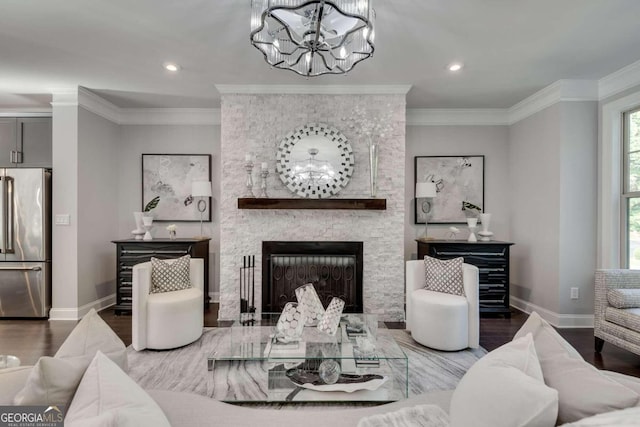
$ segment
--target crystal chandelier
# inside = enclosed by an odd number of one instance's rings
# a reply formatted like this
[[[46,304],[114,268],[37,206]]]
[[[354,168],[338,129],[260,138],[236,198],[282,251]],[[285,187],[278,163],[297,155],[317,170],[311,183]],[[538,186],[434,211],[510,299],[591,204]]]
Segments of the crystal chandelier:
[[[372,0],[252,0],[251,31],[250,38],[252,45],[262,52],[267,62],[273,67],[291,70],[301,75],[309,77],[325,74],[343,74],[348,72],[359,62],[372,56],[374,51],[374,30],[375,10],[371,7]]]

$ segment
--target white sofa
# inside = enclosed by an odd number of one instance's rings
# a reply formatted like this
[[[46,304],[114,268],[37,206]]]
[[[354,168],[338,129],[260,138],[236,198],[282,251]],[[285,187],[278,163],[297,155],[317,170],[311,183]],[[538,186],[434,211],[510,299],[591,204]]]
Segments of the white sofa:
[[[70,402],[67,419],[69,427],[121,425],[121,418],[139,427],[169,425],[178,426],[236,426],[259,425],[265,427],[298,426],[352,426],[367,427],[393,425],[387,420],[372,423],[369,417],[394,417],[397,410],[425,411],[431,417],[429,422],[422,424],[431,427],[535,427],[553,426],[556,422],[573,422],[590,416],[586,424],[570,424],[571,427],[594,425],[638,425],[630,424],[593,423],[593,415],[623,417],[628,410],[632,420],[640,420],[640,379],[620,374],[598,370],[584,361],[576,351],[549,325],[533,312],[512,341],[491,352],[471,367],[455,390],[426,393],[397,402],[378,406],[353,409],[300,408],[296,406],[279,410],[246,407],[228,404],[190,393],[154,390],[145,391],[126,375],[126,363],[119,363],[117,356],[124,348],[122,342],[114,342],[115,335],[93,310],[80,323],[65,342],[56,357],[67,358],[60,361],[60,367],[74,359],[84,366],[86,358],[94,357],[75,387],[60,370],[48,371],[42,365],[43,357],[35,367],[27,366],[0,370],[0,405],[13,405],[17,396],[24,395],[25,385],[34,387],[34,379],[46,380],[39,386],[52,391],[47,378],[56,380],[70,393],[61,401]],[[161,419],[161,423],[148,421],[147,415]]]
[[[382,414],[417,405],[431,404],[436,405],[448,413],[453,390],[426,393],[397,402],[377,406],[352,409],[343,409],[339,407],[330,410],[322,409],[310,409],[300,410],[296,408],[278,410],[246,407],[224,403],[198,395],[189,393],[158,390],[148,390],[149,394],[162,410],[173,427],[223,426],[228,427],[245,427],[249,425],[259,425],[263,427],[285,427],[289,426],[322,427],[326,426],[339,427],[356,427],[362,418],[376,414]],[[0,371],[0,405],[11,405],[14,395],[23,387],[31,367],[20,367]],[[613,378],[634,382],[640,389],[640,379],[613,373],[606,373]]]

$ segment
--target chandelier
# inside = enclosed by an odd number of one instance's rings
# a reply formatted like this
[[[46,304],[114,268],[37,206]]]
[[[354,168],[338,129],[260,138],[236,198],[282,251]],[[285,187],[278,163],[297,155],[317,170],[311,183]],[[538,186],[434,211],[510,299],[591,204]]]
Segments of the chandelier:
[[[263,53],[265,60],[273,67],[290,70],[304,76],[310,77],[325,74],[343,74],[348,72],[359,62],[372,56],[374,51],[374,29],[375,11],[371,5],[372,0],[252,0],[251,29],[250,39],[252,44]]]

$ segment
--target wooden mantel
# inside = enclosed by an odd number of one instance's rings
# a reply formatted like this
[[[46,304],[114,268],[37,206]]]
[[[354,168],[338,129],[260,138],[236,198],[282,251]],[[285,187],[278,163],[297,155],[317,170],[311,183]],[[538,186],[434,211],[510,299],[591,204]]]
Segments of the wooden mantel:
[[[386,210],[386,199],[341,199],[337,198],[323,199],[291,198],[238,198],[238,209],[323,209],[346,210]]]

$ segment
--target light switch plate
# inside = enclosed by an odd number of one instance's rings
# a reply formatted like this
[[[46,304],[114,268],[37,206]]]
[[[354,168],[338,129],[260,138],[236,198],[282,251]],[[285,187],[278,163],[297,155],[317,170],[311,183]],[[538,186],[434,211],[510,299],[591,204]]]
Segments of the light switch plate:
[[[55,224],[58,225],[70,225],[70,215],[68,214],[56,214],[55,217]]]

